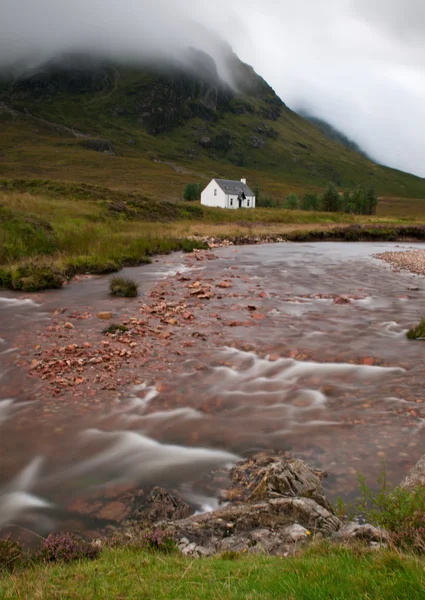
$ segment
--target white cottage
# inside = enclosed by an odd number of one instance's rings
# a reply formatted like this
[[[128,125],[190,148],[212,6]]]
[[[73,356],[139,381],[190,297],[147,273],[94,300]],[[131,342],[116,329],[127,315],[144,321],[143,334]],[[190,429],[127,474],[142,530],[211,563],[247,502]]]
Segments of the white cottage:
[[[255,197],[252,191],[247,184],[246,179],[242,179],[238,181],[218,179],[213,179],[203,191],[201,195],[201,204],[211,207],[215,207],[235,209],[242,208],[255,208]]]

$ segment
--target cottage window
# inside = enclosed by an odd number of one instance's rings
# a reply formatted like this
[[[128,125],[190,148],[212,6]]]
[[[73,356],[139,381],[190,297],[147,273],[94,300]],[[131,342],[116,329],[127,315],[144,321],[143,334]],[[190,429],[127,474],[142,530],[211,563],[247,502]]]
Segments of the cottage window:
[[[217,189],[214,189],[214,196],[217,196]]]
[[[230,199],[230,206],[233,206],[233,199]]]
[[[251,206],[250,205],[250,201],[248,198],[247,203],[247,207]]]

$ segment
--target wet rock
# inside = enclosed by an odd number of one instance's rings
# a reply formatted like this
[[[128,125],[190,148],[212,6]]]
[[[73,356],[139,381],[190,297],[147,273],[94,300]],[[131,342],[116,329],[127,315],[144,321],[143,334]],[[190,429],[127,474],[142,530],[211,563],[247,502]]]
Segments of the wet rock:
[[[240,462],[231,470],[230,475],[234,484],[228,493],[229,500],[243,500],[251,502],[282,497],[297,497],[310,498],[328,510],[331,510],[330,505],[325,496],[321,480],[326,476],[324,472],[314,469],[303,461],[280,456],[258,455],[250,459]]]
[[[369,524],[361,524],[354,522],[350,522],[345,524],[336,532],[332,535],[332,539],[336,541],[347,541],[360,540],[372,543],[379,543],[381,544],[389,542],[389,534],[384,530]]]
[[[177,542],[182,552],[188,555],[195,556],[207,555],[228,550],[230,551],[287,555],[293,553],[298,545],[308,542],[315,535],[332,536],[342,527],[342,523],[334,514],[324,495],[321,479],[325,474],[314,469],[302,461],[278,455],[260,454],[252,458],[241,462],[230,471],[232,486],[227,496],[229,503],[215,511],[165,523],[161,523]]]
[[[290,526],[297,525],[302,527],[311,532],[319,532],[329,536],[341,527],[341,521],[331,512],[311,499],[307,498],[279,498],[264,502],[248,504],[229,505],[214,512],[195,516],[183,520],[170,523],[167,529],[175,538],[185,537],[196,544],[209,548],[213,545],[219,547],[224,539],[232,535],[240,535],[249,536],[252,531],[259,529],[265,529],[271,534],[282,534],[282,530]],[[295,535],[295,532],[291,530],[287,536]]]
[[[419,460],[406,477],[402,482],[399,487],[406,489],[410,491],[414,490],[415,488],[422,487],[425,489],[425,454]]]
[[[162,488],[155,487],[146,495],[142,492],[134,499],[133,504],[134,509],[128,519],[139,524],[152,524],[160,521],[184,519],[193,514],[193,509],[179,497],[174,495]]]
[[[98,319],[107,320],[112,318],[112,313],[110,312],[101,312],[97,314]]]

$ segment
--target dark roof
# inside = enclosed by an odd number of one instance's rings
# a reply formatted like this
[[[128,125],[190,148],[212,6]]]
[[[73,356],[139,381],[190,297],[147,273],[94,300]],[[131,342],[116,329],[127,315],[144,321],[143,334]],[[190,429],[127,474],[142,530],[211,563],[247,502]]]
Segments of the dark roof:
[[[248,185],[241,182],[242,181],[238,181],[219,179],[215,179],[220,188],[227,194],[234,194],[238,195],[239,193],[244,192],[246,196],[254,196],[253,192]]]

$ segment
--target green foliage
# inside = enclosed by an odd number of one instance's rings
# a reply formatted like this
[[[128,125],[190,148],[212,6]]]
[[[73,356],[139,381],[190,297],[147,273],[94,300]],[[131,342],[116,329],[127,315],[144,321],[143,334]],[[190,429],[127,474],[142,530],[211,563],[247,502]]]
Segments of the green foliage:
[[[295,193],[290,193],[286,198],[284,204],[284,208],[287,209],[294,210],[298,209],[299,202],[298,197]]]
[[[420,323],[415,327],[412,328],[407,331],[406,335],[408,339],[412,340],[425,339],[425,319],[422,319]]]
[[[258,201],[256,197],[256,207],[259,208],[279,208],[279,201],[273,198],[261,195],[259,201]]]
[[[114,334],[118,332],[123,333],[125,333],[129,331],[128,327],[125,326],[120,324],[111,324],[111,325],[105,328],[102,332],[104,334]]]
[[[11,571],[14,567],[18,565],[23,556],[23,549],[21,543],[17,540],[12,539],[11,535],[9,533],[4,537],[0,538],[0,573],[3,569]]]
[[[308,193],[303,195],[301,199],[299,208],[302,210],[311,211],[315,211],[319,210],[320,204],[320,200],[318,195],[313,193]]]
[[[185,200],[190,201],[200,200],[201,194],[205,186],[201,183],[188,183],[185,188],[183,196]]]
[[[364,476],[358,476],[360,495],[355,504],[349,508],[339,501],[338,510],[339,515],[350,514],[355,515],[360,513],[364,515],[367,521],[386,530],[392,535],[392,539],[395,544],[403,549],[411,549],[424,553],[425,549],[425,486],[418,486],[413,489],[408,489],[400,487],[392,488],[388,485],[385,470],[378,479],[378,491],[373,490],[369,487]]]
[[[374,187],[370,186],[365,189],[364,194],[364,212],[361,214],[375,215],[378,203],[378,198]]]
[[[0,268],[0,286],[16,290],[27,292],[32,292],[44,289],[56,289],[61,288],[64,282],[64,275],[54,264],[41,260],[37,257],[22,262],[16,265],[6,266]]]
[[[110,294],[115,296],[128,297],[137,297],[138,295],[139,284],[135,281],[129,277],[120,276],[116,275],[110,279],[109,286]]]
[[[324,192],[321,197],[321,209],[325,212],[336,212],[340,211],[341,206],[340,197],[338,192],[334,184],[330,183],[327,188]]]

